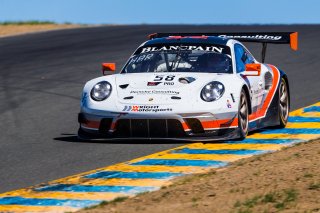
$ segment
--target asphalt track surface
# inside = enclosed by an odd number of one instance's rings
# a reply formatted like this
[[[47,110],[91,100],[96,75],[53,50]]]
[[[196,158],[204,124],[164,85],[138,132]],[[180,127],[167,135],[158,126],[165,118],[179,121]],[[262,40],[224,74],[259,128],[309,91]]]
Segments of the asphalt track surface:
[[[78,128],[77,115],[79,108],[80,95],[85,82],[101,75],[100,66],[101,62],[116,62],[119,69],[139,44],[146,40],[147,35],[154,32],[216,32],[249,31],[299,31],[299,52],[291,51],[287,45],[268,45],[266,62],[277,65],[288,73],[290,83],[292,110],[320,101],[320,93],[319,55],[320,49],[320,25],[259,26],[228,26],[156,25],[140,25],[138,26],[113,26],[63,30],[19,36],[0,38],[0,193],[40,183],[93,169],[110,165],[181,145],[164,141],[152,142],[132,142],[82,143],[78,142],[75,136]],[[251,44],[246,46],[259,58],[260,54],[260,45]]]

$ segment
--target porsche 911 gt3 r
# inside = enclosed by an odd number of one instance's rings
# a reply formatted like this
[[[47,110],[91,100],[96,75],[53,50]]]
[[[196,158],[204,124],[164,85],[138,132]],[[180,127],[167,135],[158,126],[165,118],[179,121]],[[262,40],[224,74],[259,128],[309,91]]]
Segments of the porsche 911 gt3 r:
[[[280,33],[158,33],[150,35],[148,40],[138,47],[121,71],[117,74],[106,75],[94,79],[87,82],[83,90],[80,112],[78,118],[80,125],[78,136],[82,139],[123,139],[127,138],[146,139],[160,139],[207,140],[244,139],[250,131],[269,126],[281,128],[285,127],[289,116],[290,97],[288,77],[283,71],[273,65],[264,63],[266,48],[268,43],[280,44],[289,43],[292,49],[297,50],[297,33]],[[262,62],[259,62],[241,42],[253,42],[262,43]],[[115,71],[115,63],[103,63],[103,74],[107,71]]]

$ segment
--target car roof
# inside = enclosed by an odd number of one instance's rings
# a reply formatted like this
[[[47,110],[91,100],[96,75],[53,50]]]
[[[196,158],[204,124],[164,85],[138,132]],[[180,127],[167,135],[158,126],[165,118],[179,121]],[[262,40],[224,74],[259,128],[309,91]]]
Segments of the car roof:
[[[162,44],[174,44],[178,43],[189,44],[187,43],[194,44],[194,43],[201,44],[210,44],[223,45],[227,45],[227,42],[231,39],[225,38],[223,38],[215,36],[205,36],[183,37],[175,36],[171,36],[169,37],[165,37],[152,39],[146,42],[145,42],[143,46],[147,45]]]

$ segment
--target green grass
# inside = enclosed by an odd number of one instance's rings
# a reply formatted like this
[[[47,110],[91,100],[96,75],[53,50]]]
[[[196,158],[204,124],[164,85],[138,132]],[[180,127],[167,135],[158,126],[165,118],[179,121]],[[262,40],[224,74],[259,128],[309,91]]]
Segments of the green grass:
[[[149,191],[144,191],[146,192],[141,192],[135,195],[140,196],[150,193],[149,192]]]
[[[197,201],[201,198],[195,197],[193,197],[192,200],[192,207],[197,207],[198,205]]]
[[[0,22],[0,25],[4,26],[9,25],[36,25],[51,24],[56,24],[55,22],[49,21],[40,21],[34,20],[30,20],[28,21],[8,21]]]
[[[241,160],[237,162],[237,160],[235,164],[237,166],[243,166],[244,164],[245,163]]]
[[[296,200],[298,195],[297,191],[294,189],[286,189],[285,191],[284,189],[285,197],[286,195],[284,202],[292,202]]]
[[[179,180],[170,185],[170,187],[171,187],[187,184],[193,181],[195,181],[201,178],[208,177],[212,176],[216,174],[216,171],[215,170],[211,170],[211,171],[204,173],[197,174],[193,175],[189,175],[183,178],[182,178]]]
[[[277,200],[276,195],[274,192],[270,192],[272,193],[269,193],[265,195],[264,196],[262,200],[263,203],[272,203],[276,202],[276,198]]]
[[[95,209],[95,208],[104,206],[110,203],[107,201],[102,201],[100,204],[87,207],[83,208],[86,210]]]
[[[255,197],[248,199],[245,201],[244,201],[242,205],[246,206],[247,207],[251,208],[258,204],[259,200],[261,197],[262,196],[255,196]]]
[[[236,206],[236,208],[241,206],[241,203],[238,199],[234,205],[235,208]]]
[[[276,208],[280,210],[284,209],[289,203],[296,201],[298,194],[296,190],[294,189],[287,189],[283,191],[284,195],[284,198],[277,202],[274,206]]]
[[[211,176],[216,174],[216,171],[215,170],[211,170],[211,171],[204,173],[197,174],[195,178],[197,179],[200,178]]]
[[[105,206],[105,205],[117,203],[125,201],[125,200],[129,198],[126,196],[121,196],[123,197],[118,197],[111,201],[102,201],[100,204],[84,208],[86,210],[94,209],[96,208]]]
[[[251,198],[249,198],[242,202],[238,201],[237,200],[235,204],[234,205],[235,208],[239,208],[238,212],[250,212],[252,208],[253,208],[258,205],[268,204],[269,203],[273,203],[273,206],[279,210],[283,209],[288,205],[291,203],[295,202],[297,200],[298,194],[297,190],[293,189],[286,189],[278,192],[271,192],[264,195],[258,195]]]
[[[301,154],[299,153],[295,153],[293,154],[295,157],[299,157],[297,158],[301,157]]]
[[[303,177],[308,178],[312,178],[314,175],[310,173],[307,173],[303,175],[305,176]]]
[[[167,191],[167,192],[162,193],[161,197],[163,197],[163,198],[168,196],[168,195],[171,193]]]
[[[123,197],[118,197],[111,201],[110,203],[116,203],[125,201],[125,200],[129,198],[126,196],[121,196]]]
[[[285,208],[285,203],[283,202],[279,203],[276,203],[274,206],[275,208],[280,209],[281,209],[281,210]]]
[[[316,190],[320,189],[320,183],[313,183],[309,185],[308,189],[311,190]]]
[[[193,197],[192,200],[192,202],[196,202],[201,198],[195,197]]]

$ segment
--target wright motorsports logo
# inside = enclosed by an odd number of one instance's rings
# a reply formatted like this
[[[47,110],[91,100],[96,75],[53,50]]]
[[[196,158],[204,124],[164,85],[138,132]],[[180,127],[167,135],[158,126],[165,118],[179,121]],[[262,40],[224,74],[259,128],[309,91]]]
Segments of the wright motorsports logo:
[[[125,105],[122,111],[127,112],[158,112],[168,112],[172,111],[172,108],[161,108],[160,106],[154,105],[156,106],[139,105]]]

